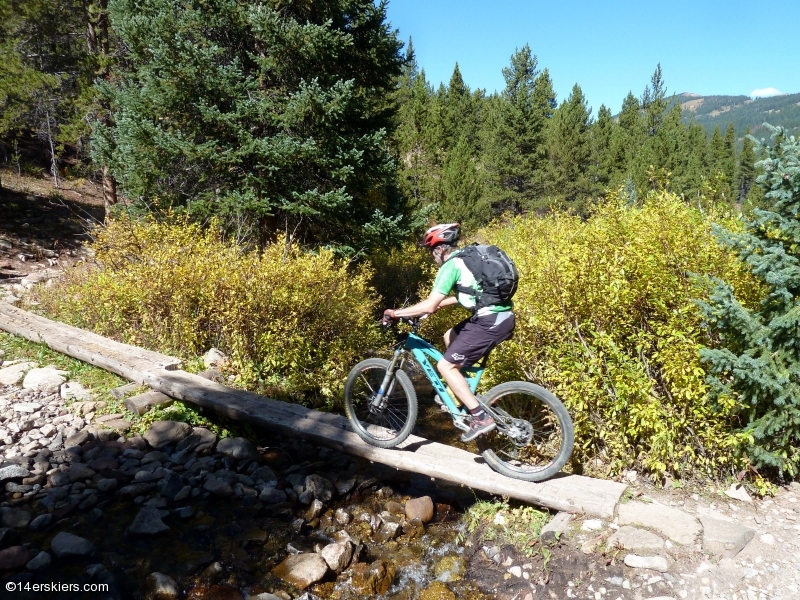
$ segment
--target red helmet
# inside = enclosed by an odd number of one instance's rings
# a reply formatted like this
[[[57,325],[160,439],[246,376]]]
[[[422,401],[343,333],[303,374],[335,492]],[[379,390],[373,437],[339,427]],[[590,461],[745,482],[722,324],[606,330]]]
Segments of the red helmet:
[[[452,223],[433,226],[425,232],[422,244],[425,247],[431,249],[440,244],[453,244],[459,239],[460,235],[459,223]]]

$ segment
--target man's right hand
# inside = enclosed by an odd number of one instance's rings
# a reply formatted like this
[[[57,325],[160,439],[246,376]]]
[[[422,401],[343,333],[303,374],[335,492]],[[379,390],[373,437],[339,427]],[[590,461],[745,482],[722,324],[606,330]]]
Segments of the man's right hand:
[[[396,315],[396,311],[393,309],[386,309],[383,314],[382,324],[389,325],[393,323],[393,322],[399,318]]]

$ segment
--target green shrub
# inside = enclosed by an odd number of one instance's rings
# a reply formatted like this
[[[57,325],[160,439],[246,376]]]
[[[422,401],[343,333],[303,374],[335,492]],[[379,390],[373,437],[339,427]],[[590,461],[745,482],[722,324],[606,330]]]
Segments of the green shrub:
[[[373,324],[377,300],[368,284],[371,273],[368,268],[353,269],[326,250],[313,255],[281,240],[261,252],[245,251],[220,237],[213,225],[204,229],[183,220],[171,223],[139,222],[121,219],[98,231],[93,245],[97,268],[69,271],[61,285],[42,290],[41,302],[45,311],[55,318],[140,346],[191,358],[214,345],[229,355],[238,386],[281,396],[331,404],[338,396],[349,368],[379,342],[379,332]]]

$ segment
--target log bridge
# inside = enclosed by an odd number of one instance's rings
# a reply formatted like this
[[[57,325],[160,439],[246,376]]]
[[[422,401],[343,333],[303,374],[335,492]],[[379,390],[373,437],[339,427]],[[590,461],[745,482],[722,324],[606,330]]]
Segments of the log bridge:
[[[233,419],[301,438],[314,443],[389,466],[476,489],[560,511],[610,518],[627,486],[620,483],[574,475],[561,475],[544,482],[534,483],[511,479],[493,471],[479,455],[412,435],[401,445],[393,449],[381,449],[366,444],[351,429],[345,417],[271,399],[257,394],[228,387],[182,370],[180,359],[111,340],[90,332],[36,315],[0,301],[0,329],[37,343],[44,343],[52,349],[109,371],[171,397],[209,409]]]

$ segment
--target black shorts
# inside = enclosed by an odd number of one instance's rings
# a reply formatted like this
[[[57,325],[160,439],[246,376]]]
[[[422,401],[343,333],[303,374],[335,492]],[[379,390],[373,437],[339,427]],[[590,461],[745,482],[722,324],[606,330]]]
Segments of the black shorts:
[[[461,322],[454,327],[451,335],[452,339],[449,347],[443,356],[446,361],[461,367],[467,367],[471,366],[498,344],[511,337],[515,326],[515,316],[511,310],[483,316],[473,316]]]

